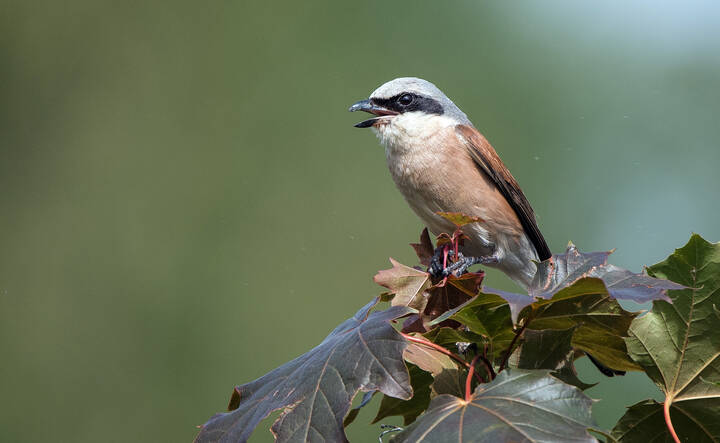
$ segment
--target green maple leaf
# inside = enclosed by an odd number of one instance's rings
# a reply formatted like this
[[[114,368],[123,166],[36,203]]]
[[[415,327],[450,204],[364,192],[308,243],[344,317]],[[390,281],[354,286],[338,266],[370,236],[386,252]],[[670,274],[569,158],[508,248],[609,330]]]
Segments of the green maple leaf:
[[[720,440],[720,322],[717,315],[717,308],[720,304],[720,244],[708,242],[694,234],[685,246],[677,250],[664,261],[648,268],[649,275],[672,280],[688,288],[670,292],[671,303],[656,300],[651,311],[633,321],[627,343],[629,353],[666,395],[664,405],[649,400],[632,406],[613,431],[613,435],[622,442],[647,441],[650,435],[658,440],[670,438],[669,429],[662,424],[669,416],[675,430],[682,441],[699,442]]]
[[[479,385],[468,401],[452,395],[439,395],[432,400],[426,412],[391,441],[397,443],[406,442],[419,443],[456,441],[461,442],[486,442],[490,443],[515,441],[532,442],[595,442],[588,432],[588,428],[595,426],[590,411],[592,400],[575,387],[566,384],[542,371],[529,371],[515,369],[502,372],[490,383]]]
[[[606,286],[600,279],[584,277],[578,280],[572,285],[563,289],[547,300],[540,300],[532,304],[532,316],[528,327],[534,329],[559,329],[574,328],[572,339],[572,347],[589,353],[606,366],[618,370],[639,370],[640,368],[628,355],[624,339],[628,334],[628,329],[636,314],[625,311],[616,300],[612,298]]]

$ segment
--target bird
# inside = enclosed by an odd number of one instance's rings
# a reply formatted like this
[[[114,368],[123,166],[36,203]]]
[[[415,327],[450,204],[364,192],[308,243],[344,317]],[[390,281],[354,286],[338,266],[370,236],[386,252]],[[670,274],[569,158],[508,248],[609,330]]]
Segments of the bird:
[[[528,288],[537,270],[536,262],[549,259],[552,255],[547,243],[538,226],[533,209],[517,182],[489,142],[475,127],[464,113],[434,83],[415,77],[402,77],[386,82],[371,93],[368,99],[361,100],[350,106],[349,111],[364,111],[375,116],[354,125],[359,128],[371,128],[384,148],[388,167],[395,184],[411,208],[433,234],[452,233],[456,227],[438,212],[457,212],[480,218],[479,222],[463,226],[462,230],[467,237],[460,249],[460,264],[440,270],[446,274],[455,271],[464,272],[467,267],[478,263],[498,269],[524,289]]]
[[[453,232],[456,227],[438,212],[457,212],[480,218],[479,222],[463,226],[463,233],[468,237],[460,248],[459,263],[443,269],[430,270],[447,275],[448,271],[462,273],[468,266],[479,263],[499,269],[520,286],[527,290],[537,270],[536,262],[550,259],[552,254],[538,226],[533,209],[517,182],[486,138],[475,128],[466,115],[438,88],[431,82],[416,77],[405,77],[392,80],[375,89],[367,99],[361,100],[350,106],[349,111],[365,111],[375,116],[354,125],[359,128],[372,128],[384,147],[388,166],[394,182],[411,208],[435,235]],[[606,367],[591,355],[587,354],[591,362],[606,376],[624,375],[626,372]],[[433,262],[437,265],[438,247]]]

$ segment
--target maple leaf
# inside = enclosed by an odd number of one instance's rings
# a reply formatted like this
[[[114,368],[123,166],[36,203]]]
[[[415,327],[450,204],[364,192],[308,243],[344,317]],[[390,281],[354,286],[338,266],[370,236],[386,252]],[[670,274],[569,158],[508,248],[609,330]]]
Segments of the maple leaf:
[[[496,442],[522,441],[535,442],[596,442],[586,430],[595,425],[590,412],[592,400],[575,387],[568,385],[549,375],[547,371],[528,371],[515,369],[502,372],[490,383],[478,385],[469,400],[446,394],[435,397],[424,414],[391,441],[398,443],[443,442],[451,441]]]
[[[684,286],[668,280],[655,278],[645,274],[639,274],[607,263],[607,259],[613,251],[581,253],[576,246],[570,243],[565,253],[554,255],[549,259],[538,264],[538,270],[528,290],[528,295],[534,298],[550,298],[556,293],[583,278],[597,278],[603,281],[610,296],[616,299],[633,301],[639,303],[660,299],[668,301],[667,290],[684,289]]]
[[[425,267],[429,267],[432,258],[434,253],[434,248],[427,228],[424,228],[421,234],[419,243],[411,243],[410,245],[415,251],[421,264],[425,266]]]
[[[231,400],[229,412],[217,414],[203,425],[195,442],[245,442],[257,425],[274,410],[284,409],[271,428],[278,442],[299,441],[347,441],[343,426],[343,420],[349,410],[352,399],[359,390],[368,391],[378,390],[390,396],[409,400],[412,394],[408,372],[402,357],[407,341],[388,323],[413,311],[407,307],[392,307],[382,311],[370,312],[379,299],[375,299],[339,326],[317,347],[254,381],[235,388]]]
[[[612,432],[619,441],[638,441],[651,435],[657,440],[670,438],[671,432],[668,426],[663,426],[663,421],[672,425],[681,441],[699,442],[720,440],[720,331],[716,307],[720,306],[720,243],[710,243],[694,234],[687,244],[676,251],[664,261],[648,268],[649,275],[670,279],[681,284],[684,289],[670,292],[671,303],[656,300],[651,311],[633,321],[626,341],[630,355],[665,394],[665,402],[661,404],[650,400],[632,406]],[[643,418],[643,426],[636,425]]]
[[[388,289],[390,293],[395,295],[390,302],[394,306],[409,306],[419,311],[424,309],[428,301],[428,295],[424,293],[432,285],[429,273],[412,268],[402,264],[390,257],[390,261],[393,267],[389,269],[379,271],[373,278],[376,283]]]
[[[548,299],[536,299],[535,303],[531,297],[498,291],[489,292],[487,287],[476,297],[436,318],[433,323],[444,321],[448,319],[456,320],[474,332],[487,338],[490,346],[490,352],[496,358],[501,354],[506,354],[508,347],[516,333],[513,324],[518,324],[518,317],[522,311],[523,323],[528,330],[560,330],[571,329],[573,349],[586,351],[599,361],[615,370],[640,370],[639,366],[628,356],[624,340],[631,322],[635,314],[625,311],[616,300],[612,299],[602,281],[596,278],[581,278],[572,285],[564,288]],[[509,299],[515,302],[510,304]]]
[[[612,299],[625,300],[642,303],[654,300],[668,300],[667,291],[686,288],[685,286],[669,280],[656,278],[646,274],[639,274],[607,263],[608,257],[613,251],[582,253],[571,242],[565,253],[554,255],[549,259],[537,264],[538,269],[525,295],[486,287],[481,288],[484,293],[498,295],[507,301],[510,307],[513,323],[517,323],[519,315],[524,308],[539,300],[549,300],[565,289],[577,284],[597,278],[604,287],[596,290],[607,295]]]

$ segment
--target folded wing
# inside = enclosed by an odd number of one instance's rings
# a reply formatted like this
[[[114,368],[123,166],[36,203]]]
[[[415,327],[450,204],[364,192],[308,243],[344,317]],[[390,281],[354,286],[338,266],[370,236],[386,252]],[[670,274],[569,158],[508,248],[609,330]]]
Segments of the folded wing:
[[[540,260],[546,260],[552,256],[548,246],[537,225],[533,209],[516,181],[488,141],[473,127],[466,125],[457,125],[456,130],[460,139],[464,141],[471,156],[479,168],[492,179],[515,212],[521,223],[526,234],[534,246]]]

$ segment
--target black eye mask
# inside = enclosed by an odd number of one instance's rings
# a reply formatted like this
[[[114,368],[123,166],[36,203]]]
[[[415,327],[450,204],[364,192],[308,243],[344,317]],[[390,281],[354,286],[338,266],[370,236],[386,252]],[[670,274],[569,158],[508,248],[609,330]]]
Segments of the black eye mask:
[[[374,98],[370,101],[377,105],[396,112],[401,113],[419,111],[429,114],[442,115],[444,111],[442,106],[439,102],[432,98],[416,94],[408,93],[402,93],[387,99]],[[408,95],[413,99],[408,104],[401,103],[401,101],[405,102]]]

